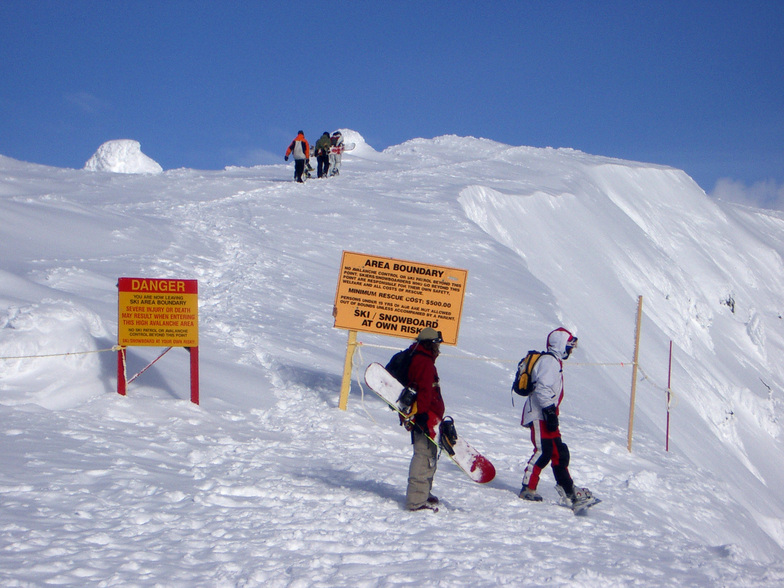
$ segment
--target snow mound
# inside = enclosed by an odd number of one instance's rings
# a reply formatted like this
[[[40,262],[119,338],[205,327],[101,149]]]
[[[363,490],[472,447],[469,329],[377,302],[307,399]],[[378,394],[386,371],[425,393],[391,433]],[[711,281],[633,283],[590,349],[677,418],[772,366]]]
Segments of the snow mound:
[[[71,301],[47,299],[37,303],[21,305],[12,305],[0,312],[0,330],[3,334],[0,344],[0,356],[5,358],[0,368],[3,384],[2,404],[9,406],[34,404],[54,410],[72,408],[106,392],[101,360],[97,354],[97,340],[106,341],[110,337],[100,317],[83,305]]]
[[[130,174],[157,174],[163,171],[162,167],[155,161],[141,152],[140,143],[134,140],[114,140],[103,143],[91,158],[86,162],[84,169],[90,171],[100,171]]]
[[[350,151],[345,152],[344,155],[357,156],[365,158],[376,158],[380,153],[377,151],[366,142],[364,138],[359,132],[349,129],[337,129],[335,130],[340,131],[343,136],[345,144],[355,143],[355,147]]]

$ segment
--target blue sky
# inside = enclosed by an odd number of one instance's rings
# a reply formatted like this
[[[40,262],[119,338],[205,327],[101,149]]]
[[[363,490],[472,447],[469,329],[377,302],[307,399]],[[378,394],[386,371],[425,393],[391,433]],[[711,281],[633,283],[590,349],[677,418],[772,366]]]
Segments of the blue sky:
[[[513,145],[568,147],[599,155],[671,165],[685,170],[708,192],[722,177],[741,187],[766,182],[777,191],[784,181],[784,1],[562,1],[480,2],[450,1],[346,2],[339,0],[311,2],[2,0],[0,12],[0,154],[30,162],[80,169],[103,141],[125,138],[140,140],[143,152],[167,168],[221,169],[226,166],[278,162],[299,128],[313,141],[324,131],[347,127],[359,132],[377,150],[414,138],[453,134],[485,137]]]

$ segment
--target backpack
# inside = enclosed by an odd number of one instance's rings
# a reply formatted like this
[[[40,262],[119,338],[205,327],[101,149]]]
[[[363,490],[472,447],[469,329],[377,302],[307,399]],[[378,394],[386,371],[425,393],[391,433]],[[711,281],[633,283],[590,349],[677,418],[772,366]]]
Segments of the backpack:
[[[402,384],[404,388],[409,386],[408,374],[412,359],[417,350],[409,348],[398,352],[393,355],[385,367],[386,371],[390,373],[398,382]]]
[[[549,353],[534,350],[530,350],[520,361],[512,384],[512,392],[518,395],[525,397],[529,396],[533,390],[533,381],[531,377],[531,373],[536,363],[542,355]]]

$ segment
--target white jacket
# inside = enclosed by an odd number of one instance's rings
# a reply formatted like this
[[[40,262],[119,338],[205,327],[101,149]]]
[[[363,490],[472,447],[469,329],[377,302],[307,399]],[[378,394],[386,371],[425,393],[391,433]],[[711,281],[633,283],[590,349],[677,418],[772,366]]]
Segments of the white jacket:
[[[307,159],[303,142],[295,140],[293,143],[292,155],[295,160],[302,160]]]
[[[549,333],[547,341],[547,354],[542,355],[536,363],[531,373],[533,384],[533,391],[527,399],[523,409],[522,426],[529,426],[536,420],[543,420],[542,409],[553,405],[557,408],[563,399],[564,389],[561,358],[566,356],[566,345],[572,335],[567,330],[560,328]]]

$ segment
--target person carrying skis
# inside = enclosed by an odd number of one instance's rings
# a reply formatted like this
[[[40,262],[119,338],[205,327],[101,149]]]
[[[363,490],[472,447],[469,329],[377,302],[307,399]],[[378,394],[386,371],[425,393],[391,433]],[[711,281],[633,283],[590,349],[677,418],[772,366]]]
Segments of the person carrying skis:
[[[302,130],[300,130],[297,135],[288,148],[284,157],[284,161],[288,161],[289,156],[293,155],[295,162],[295,180],[300,183],[304,183],[303,176],[306,164],[310,157],[310,147],[306,139]]]
[[[336,131],[332,134],[331,141],[331,145],[329,158],[330,162],[330,170],[331,168],[330,176],[339,175],[340,167],[342,159],[342,153],[344,149],[344,142],[342,134],[340,131]]]
[[[411,431],[413,454],[409,469],[408,484],[406,494],[406,508],[411,511],[428,510],[437,511],[438,498],[431,494],[432,484],[437,467],[438,447],[426,437],[425,432],[433,439],[437,438],[436,430],[444,416],[445,407],[441,392],[435,361],[440,352],[441,333],[430,327],[426,327],[418,334],[417,339],[410,348],[413,353],[408,371],[408,387],[416,392],[416,409],[404,423],[407,429]]]
[[[328,172],[330,165],[330,158],[331,140],[328,132],[324,132],[315,145],[315,149],[317,160],[317,178],[327,177]]]
[[[578,339],[562,326],[549,333],[547,340],[547,351],[543,353],[532,369],[531,374],[533,389],[524,406],[521,424],[530,429],[534,451],[525,468],[522,489],[519,494],[520,498],[532,501],[543,501],[542,496],[536,492],[541,472],[550,464],[557,484],[556,488],[563,501],[574,509],[593,501],[592,493],[586,488],[576,488],[568,469],[570,457],[568,447],[562,440],[558,422],[559,407],[564,396],[562,361],[568,359],[572,351],[577,345]]]

